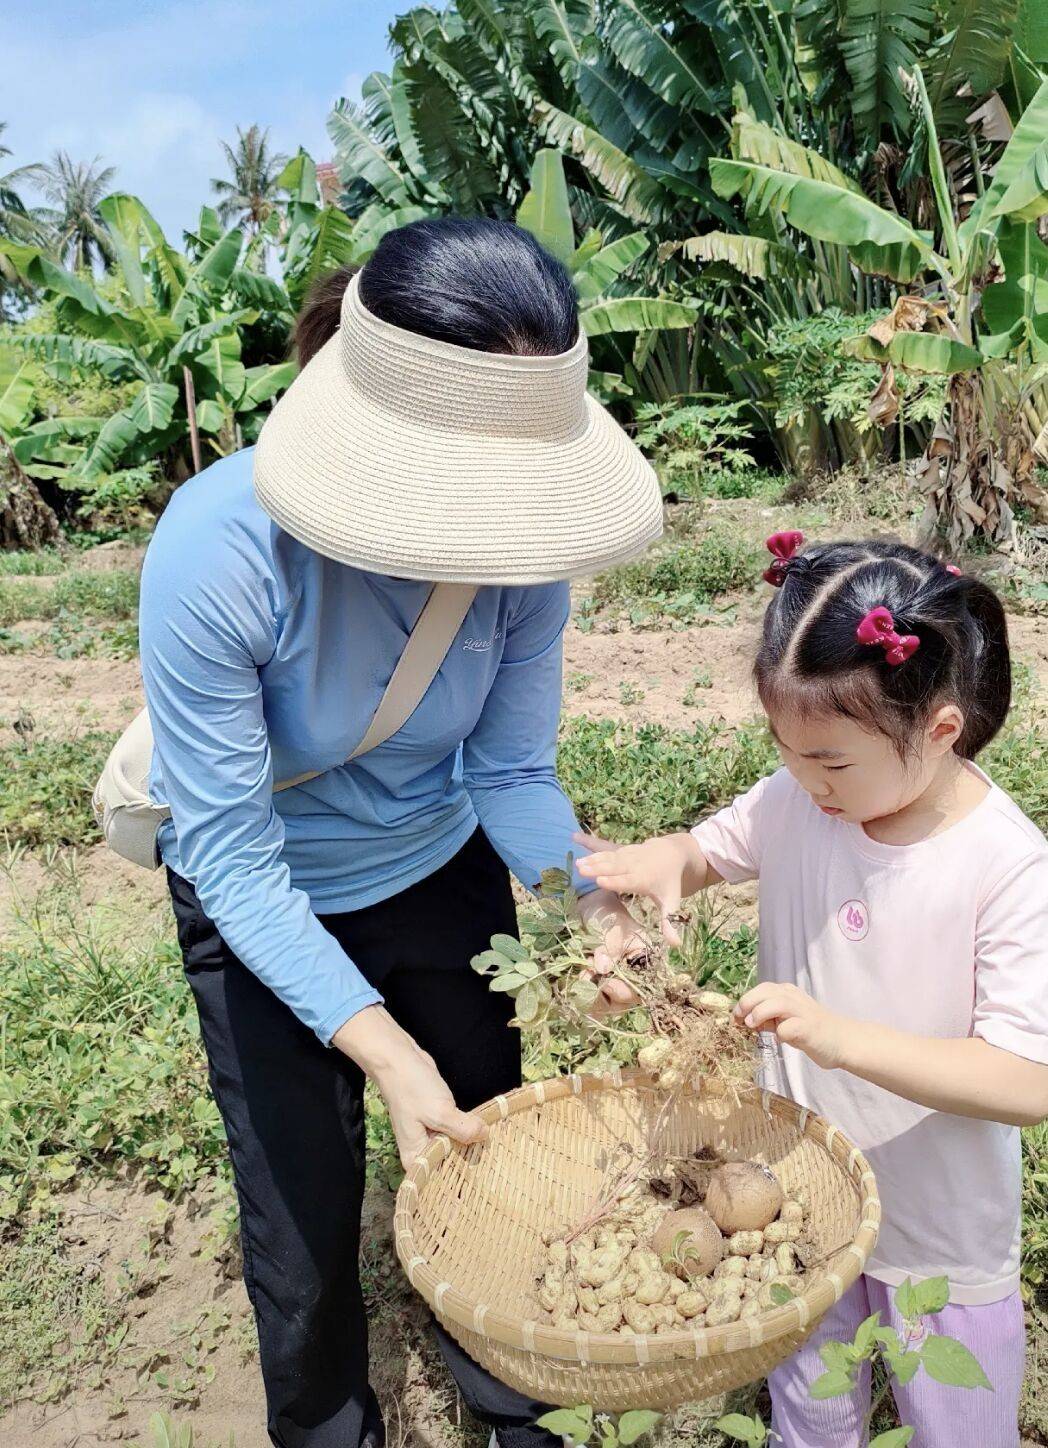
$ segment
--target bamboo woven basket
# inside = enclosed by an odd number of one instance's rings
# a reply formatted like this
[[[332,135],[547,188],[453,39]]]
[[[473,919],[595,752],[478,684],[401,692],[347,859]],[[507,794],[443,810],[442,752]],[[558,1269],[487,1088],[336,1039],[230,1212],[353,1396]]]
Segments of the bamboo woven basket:
[[[705,1146],[738,1151],[773,1168],[788,1195],[803,1186],[811,1205],[809,1225],[825,1256],[804,1293],[759,1317],[719,1327],[626,1337],[549,1328],[535,1297],[535,1276],[543,1255],[542,1231],[575,1222],[599,1193],[604,1153],[619,1142],[644,1143],[660,1101],[652,1078],[637,1070],[557,1078],[518,1089],[479,1108],[490,1129],[486,1144],[461,1147],[438,1135],[409,1171],[397,1194],[395,1244],[404,1271],[443,1325],[470,1355],[503,1382],[543,1402],[565,1406],[589,1403],[599,1410],[662,1409],[698,1401],[762,1377],[794,1352],[820,1318],[858,1277],[876,1241],[881,1213],[874,1176],[865,1158],[833,1125],[782,1097],[750,1087],[739,1100],[697,1089],[681,1095],[664,1137],[666,1153],[685,1154]]]

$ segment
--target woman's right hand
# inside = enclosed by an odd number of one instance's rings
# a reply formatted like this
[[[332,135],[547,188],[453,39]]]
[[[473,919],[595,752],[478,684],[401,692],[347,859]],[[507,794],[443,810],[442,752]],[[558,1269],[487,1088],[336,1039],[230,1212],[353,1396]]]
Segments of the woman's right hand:
[[[331,1043],[353,1059],[375,1082],[388,1108],[402,1164],[406,1171],[425,1148],[433,1133],[442,1133],[463,1144],[486,1140],[487,1128],[480,1115],[460,1111],[430,1055],[422,1050],[410,1035],[397,1024],[382,1005],[372,1005],[358,1012],[335,1033]]]
[[[660,911],[660,930],[668,944],[676,946],[682,943],[673,918],[684,898],[704,888],[710,882],[707,862],[695,838],[688,832],[652,838],[636,845],[617,845],[594,836],[579,833],[574,838],[594,852],[578,859],[576,864],[579,874],[596,882],[598,887],[618,894],[650,898]]]

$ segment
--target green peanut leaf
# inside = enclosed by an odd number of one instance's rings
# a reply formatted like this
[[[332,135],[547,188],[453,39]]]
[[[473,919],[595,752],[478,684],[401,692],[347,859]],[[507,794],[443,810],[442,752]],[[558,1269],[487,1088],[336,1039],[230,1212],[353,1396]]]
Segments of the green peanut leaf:
[[[559,1434],[570,1439],[576,1443],[585,1443],[592,1429],[592,1409],[558,1409],[544,1415],[536,1420],[539,1426],[543,1427],[555,1434]]]
[[[622,1414],[618,1421],[617,1434],[619,1442],[624,1445],[632,1445],[643,1435],[651,1430],[661,1417],[659,1413],[649,1410],[632,1410]]]
[[[775,1305],[785,1305],[794,1298],[795,1294],[787,1287],[779,1282],[771,1285],[770,1294],[772,1301]]]
[[[763,1445],[767,1440],[767,1431],[761,1420],[736,1413],[731,1413],[715,1421],[715,1427],[731,1439],[751,1445]]]
[[[533,1022],[539,1011],[540,1005],[538,995],[532,982],[528,981],[521,988],[516,998],[516,1014],[519,1020],[525,1023]]]
[[[528,954],[526,949],[517,938],[504,933],[498,933],[491,937],[491,948],[507,957],[510,961],[517,962],[528,960]]]
[[[873,1347],[876,1340],[875,1333],[880,1323],[880,1312],[875,1312],[861,1323],[856,1333],[853,1344],[854,1348],[864,1356],[868,1356]]]
[[[471,963],[474,969],[481,971],[489,967],[498,968],[502,965],[510,963],[499,952],[488,949],[473,957]]]
[[[981,1366],[969,1350],[952,1336],[929,1335],[921,1349],[920,1356],[925,1369],[934,1380],[943,1384],[969,1388],[990,1388],[990,1384]]]
[[[912,1426],[904,1426],[887,1431],[879,1435],[871,1441],[869,1448],[902,1448],[911,1441],[915,1430]]]
[[[911,1279],[907,1277],[896,1289],[894,1299],[896,1308],[904,1318],[911,1319],[918,1315],[917,1301],[915,1289]]]
[[[817,1400],[821,1400],[843,1395],[852,1391],[854,1385],[850,1374],[842,1369],[831,1369],[815,1380],[810,1387],[809,1392],[810,1396]]]
[[[921,1364],[921,1355],[917,1352],[889,1352],[885,1354],[890,1370],[900,1385],[905,1386],[913,1379]]]
[[[941,1311],[947,1306],[949,1299],[949,1288],[948,1279],[944,1276],[938,1276],[918,1282],[913,1289],[917,1315],[933,1314]]]
[[[517,990],[525,984],[525,978],[517,972],[510,970],[495,977],[490,983],[490,990],[498,992],[512,992]]]

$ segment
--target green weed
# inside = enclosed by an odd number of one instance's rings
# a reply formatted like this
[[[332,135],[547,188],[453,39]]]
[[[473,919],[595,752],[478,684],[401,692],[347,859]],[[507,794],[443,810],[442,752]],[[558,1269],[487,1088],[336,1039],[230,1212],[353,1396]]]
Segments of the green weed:
[[[639,561],[602,574],[594,583],[593,598],[597,607],[615,614],[625,613],[635,626],[665,620],[687,623],[710,615],[710,605],[730,592],[751,588],[759,575],[759,550],[738,528],[720,525],[700,531],[688,531]]]
[[[761,725],[753,724],[730,729],[723,725],[698,723],[691,731],[674,731],[656,724],[631,725],[612,720],[566,719],[562,729],[558,758],[559,775],[584,827],[619,840],[636,839],[692,826],[702,814],[734,798],[775,767],[778,760],[769,736]]]
[[[138,607],[139,582],[137,573],[124,570],[112,570],[104,572],[73,572],[60,576],[49,586],[16,579],[0,579],[0,625],[9,625],[18,621],[34,619],[55,619],[65,612],[76,617],[100,620],[134,618]]]
[[[68,740],[31,736],[27,743],[19,742],[0,747],[0,838],[29,847],[94,844],[100,836],[90,806],[90,794],[116,736],[93,730]]]
[[[55,575],[63,572],[67,566],[67,560],[64,554],[55,549],[47,548],[39,550],[25,550],[9,552],[0,551],[0,576],[36,576]]]

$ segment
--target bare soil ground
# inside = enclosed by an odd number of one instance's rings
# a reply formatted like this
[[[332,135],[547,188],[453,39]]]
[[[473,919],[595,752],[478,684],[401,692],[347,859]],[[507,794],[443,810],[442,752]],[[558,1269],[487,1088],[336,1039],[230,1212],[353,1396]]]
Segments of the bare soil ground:
[[[250,1313],[230,1242],[215,1254],[223,1208],[206,1194],[172,1206],[130,1181],[73,1185],[66,1201],[58,1245],[70,1261],[101,1282],[115,1330],[127,1332],[59,1401],[21,1400],[0,1421],[0,1440],[9,1448],[86,1448],[117,1441],[145,1444],[148,1417],[161,1408],[194,1427],[196,1448],[235,1440],[236,1448],[265,1448],[264,1409]],[[749,676],[763,601],[755,595],[740,600],[733,621],[683,629],[615,630],[598,620],[588,633],[570,626],[565,641],[565,709],[568,714],[688,728],[701,719],[739,723],[758,712]],[[399,1273],[391,1248],[391,1195],[378,1186],[367,1194],[364,1232],[364,1276],[370,1305],[374,1380],[386,1413],[390,1448],[408,1443],[430,1448],[479,1448],[484,1438],[465,1412],[426,1332],[426,1313]],[[92,728],[117,731],[142,707],[138,663],[91,659],[58,660],[43,653],[0,655],[0,744],[13,740],[15,721],[30,717],[40,732],[66,736]],[[76,857],[84,903],[118,900],[132,928],[168,918],[164,876],[142,872],[96,846]],[[1048,689],[1048,633],[1043,620],[1017,615],[1011,625],[1016,655],[1030,666],[1042,689]],[[12,890],[28,903],[48,879],[44,863],[27,855],[0,882],[0,927],[14,905]],[[96,569],[136,567],[142,550],[124,545],[107,545],[86,553],[76,566]],[[708,1443],[696,1413],[677,1419],[677,1442]],[[753,915],[752,899],[738,901],[742,919]]]

